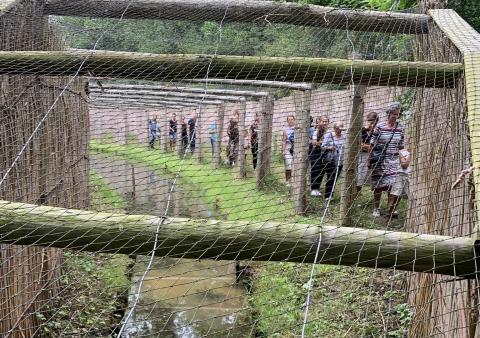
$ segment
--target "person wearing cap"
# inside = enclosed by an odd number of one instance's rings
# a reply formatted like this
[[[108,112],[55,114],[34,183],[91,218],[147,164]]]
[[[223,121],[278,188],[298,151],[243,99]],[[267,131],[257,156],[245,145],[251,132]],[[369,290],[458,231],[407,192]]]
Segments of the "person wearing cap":
[[[387,121],[378,123],[373,131],[370,142],[371,148],[370,154],[371,158],[376,148],[381,150],[379,151],[383,154],[382,159],[374,164],[370,163],[372,171],[371,182],[374,196],[373,207],[373,217],[380,217],[380,212],[379,210],[382,192],[388,193],[388,216],[389,220],[393,215],[395,205],[396,197],[391,194],[391,189],[396,180],[400,166],[399,153],[404,147],[405,127],[397,121],[400,115],[401,105],[397,101],[388,106],[386,111],[387,115]]]

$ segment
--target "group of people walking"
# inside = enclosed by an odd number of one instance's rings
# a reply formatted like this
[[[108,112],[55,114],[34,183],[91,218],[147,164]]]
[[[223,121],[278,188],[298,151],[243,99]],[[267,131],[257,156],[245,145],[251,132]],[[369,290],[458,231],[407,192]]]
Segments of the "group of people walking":
[[[401,197],[409,197],[410,152],[404,148],[405,128],[398,120],[401,108],[399,102],[394,102],[386,108],[387,121],[380,121],[377,113],[372,111],[366,114],[366,123],[362,129],[360,153],[358,155],[358,164],[356,181],[358,193],[365,186],[370,186],[373,192],[373,217],[379,217],[381,197],[383,193],[387,193],[387,206],[388,210],[385,216],[392,218],[397,217],[396,208]],[[322,197],[321,186],[324,178],[326,179],[324,197],[326,201],[331,200],[343,168],[346,138],[343,122],[333,122],[333,128],[329,129],[330,121],[328,116],[320,116],[315,119],[311,118],[311,126],[309,130],[310,193],[314,197]],[[295,155],[295,117],[291,114],[287,119],[287,123],[282,132],[282,146],[281,150],[285,165],[285,173],[286,185],[290,185],[292,174],[293,159]]]

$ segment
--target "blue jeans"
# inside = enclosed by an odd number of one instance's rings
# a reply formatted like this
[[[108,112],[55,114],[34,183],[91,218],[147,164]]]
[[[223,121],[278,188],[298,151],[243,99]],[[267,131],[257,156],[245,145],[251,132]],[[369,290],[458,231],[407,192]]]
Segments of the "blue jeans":
[[[149,144],[151,148],[152,146],[152,149],[157,138],[157,136],[156,131],[152,130],[150,130],[150,134],[151,138]]]

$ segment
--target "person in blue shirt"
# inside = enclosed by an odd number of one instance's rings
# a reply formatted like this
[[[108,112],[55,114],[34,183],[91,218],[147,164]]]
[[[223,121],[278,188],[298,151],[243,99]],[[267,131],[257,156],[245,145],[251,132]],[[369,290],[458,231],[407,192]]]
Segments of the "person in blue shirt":
[[[157,116],[154,116],[153,119],[148,119],[148,126],[150,134],[150,138],[149,147],[153,149],[154,147],[155,142],[157,138]]]
[[[212,149],[212,156],[214,155],[216,144],[218,141],[217,125],[216,121],[213,121],[210,125],[208,129],[210,136],[211,145]]]

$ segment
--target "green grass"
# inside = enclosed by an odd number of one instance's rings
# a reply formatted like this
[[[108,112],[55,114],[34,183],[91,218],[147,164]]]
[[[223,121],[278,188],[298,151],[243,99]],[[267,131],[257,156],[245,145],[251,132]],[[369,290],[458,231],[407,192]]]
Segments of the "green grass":
[[[164,175],[179,175],[179,183],[183,189],[192,191],[219,214],[230,220],[249,220],[317,223],[325,208],[324,201],[308,197],[309,216],[296,216],[288,192],[282,183],[282,169],[275,169],[268,182],[268,190],[261,192],[257,191],[252,173],[245,179],[237,179],[234,169],[223,167],[214,170],[208,160],[201,164],[188,157],[182,162],[176,155],[155,150],[150,150],[138,145],[117,145],[109,143],[91,142],[91,149],[106,156],[120,158],[131,163],[151,168]],[[400,337],[404,335],[412,312],[404,302],[403,293],[397,291],[402,275],[389,272],[373,272],[371,269],[318,265],[315,270],[307,336],[312,337],[370,337],[383,336]],[[311,264],[253,262],[252,267],[255,272],[253,277],[249,282],[253,288],[247,299],[254,314],[257,335],[267,337],[291,337],[300,335],[306,291],[306,283],[309,277]],[[356,202],[354,218],[357,226],[368,228],[385,228],[384,219],[376,220],[371,219],[371,193],[365,190]],[[326,223],[337,224],[339,211],[339,197],[337,193],[327,213]],[[390,226],[401,229],[402,220],[398,220]],[[406,208],[403,202],[400,209]]]
[[[112,212],[115,210],[124,210],[127,204],[123,198],[113,189],[109,188],[107,181],[93,170],[90,170],[90,184],[92,191],[91,198],[92,196],[92,204],[97,211],[103,211],[106,209]]]

